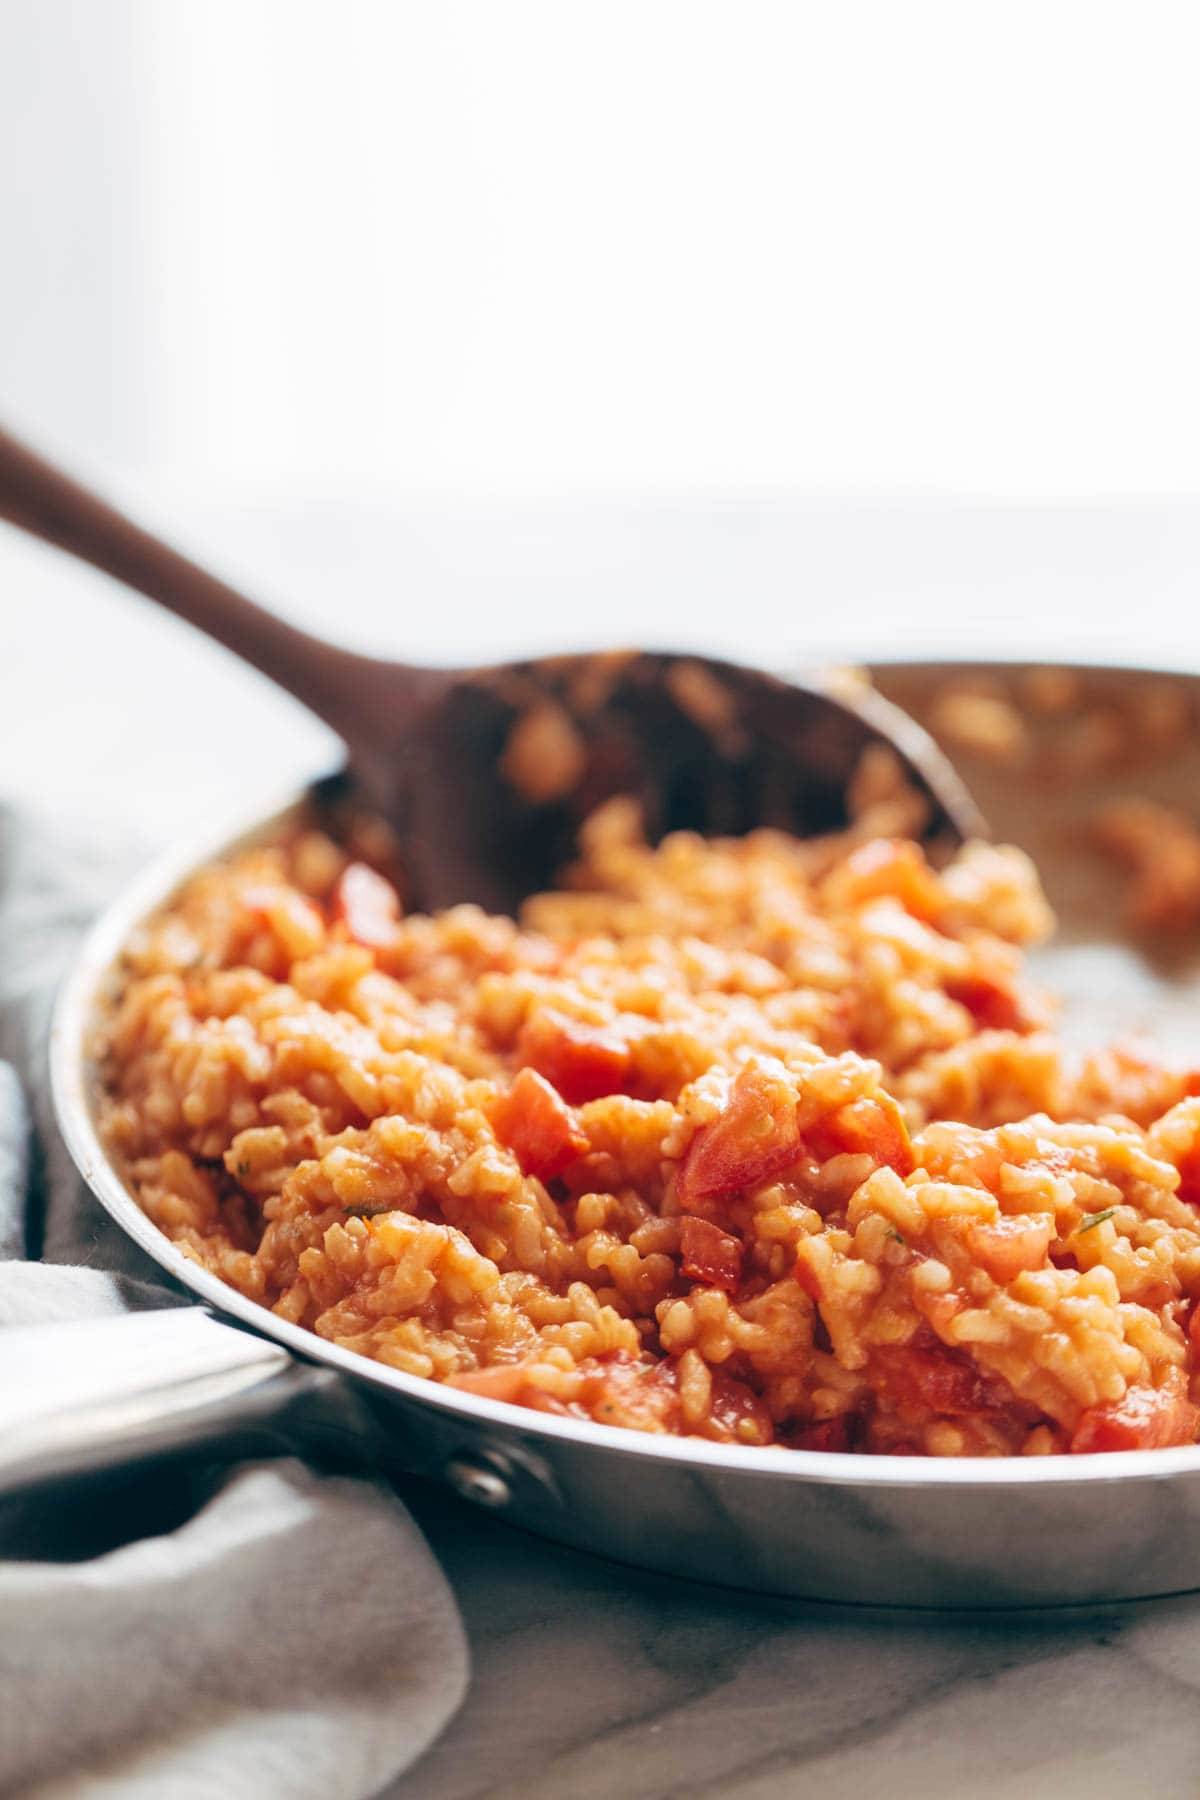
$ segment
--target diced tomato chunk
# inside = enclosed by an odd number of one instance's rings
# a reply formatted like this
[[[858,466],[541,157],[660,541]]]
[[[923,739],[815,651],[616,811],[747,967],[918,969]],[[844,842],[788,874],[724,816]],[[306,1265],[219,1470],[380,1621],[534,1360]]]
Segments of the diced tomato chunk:
[[[682,1272],[691,1279],[732,1292],[740,1285],[743,1248],[739,1240],[723,1231],[708,1220],[686,1214],[681,1221]]]
[[[1090,1407],[1081,1416],[1069,1445],[1070,1452],[1079,1454],[1163,1448],[1194,1443],[1200,1423],[1200,1411],[1189,1401],[1183,1372],[1173,1369],[1162,1386],[1136,1385],[1129,1387],[1121,1400]]]
[[[1200,1210],[1200,1136],[1179,1159],[1178,1164],[1180,1179],[1177,1196],[1180,1200]]]
[[[533,1069],[525,1068],[518,1072],[510,1088],[491,1105],[491,1122],[498,1138],[513,1152],[525,1173],[546,1181],[555,1177],[588,1149],[588,1141],[571,1109],[551,1084]]]
[[[334,887],[331,906],[334,918],[344,923],[350,937],[364,947],[378,949],[388,947],[395,939],[401,911],[399,895],[387,879],[362,862],[351,862],[346,866]]]
[[[861,845],[830,876],[826,889],[839,901],[858,904],[877,898],[893,897],[914,917],[926,922],[936,919],[944,909],[945,898],[938,878],[930,868],[920,847],[911,841],[899,839],[877,839]]]
[[[522,1395],[529,1383],[529,1366],[526,1362],[493,1366],[451,1375],[446,1378],[446,1385],[487,1398],[515,1404],[522,1404]]]
[[[750,1445],[766,1445],[774,1440],[774,1428],[770,1415],[763,1401],[745,1383],[730,1376],[721,1368],[711,1370],[712,1394],[710,1406],[710,1435],[720,1440]]]
[[[1039,1268],[1044,1264],[1054,1231],[1053,1222],[1048,1218],[1025,1216],[1003,1216],[992,1222],[970,1224],[965,1234],[966,1247],[973,1259],[999,1284],[1007,1284],[1023,1271]]]
[[[949,997],[964,1006],[981,1029],[1026,1032],[1032,1029],[1036,1021],[1026,1012],[1011,980],[977,973],[970,976],[947,981],[945,991]]]
[[[848,1452],[851,1446],[850,1421],[846,1415],[840,1415],[805,1428],[793,1441],[796,1448],[834,1452]]]
[[[524,1061],[548,1079],[570,1103],[578,1105],[597,1098],[623,1091],[630,1075],[631,1053],[628,1044],[613,1032],[572,1018],[547,1008],[534,1014],[524,1031],[519,1049]]]
[[[882,1386],[903,1406],[941,1416],[964,1416],[988,1410],[990,1399],[985,1379],[973,1365],[940,1345],[930,1346],[915,1343],[878,1350],[874,1358],[876,1373],[882,1377]]]
[[[840,1108],[806,1131],[805,1142],[812,1154],[822,1161],[841,1153],[870,1154],[879,1165],[888,1165],[904,1176],[912,1171],[914,1162],[908,1130],[900,1107],[890,1095],[882,1093],[874,1098],[861,1098]]]
[[[446,1385],[489,1399],[496,1400],[559,1416],[573,1416],[573,1406],[540,1385],[545,1374],[534,1361],[528,1360],[514,1364],[497,1365],[446,1377]],[[559,1377],[560,1371],[550,1370],[551,1377]]]
[[[634,1361],[627,1353],[618,1352],[600,1360],[586,1376],[579,1398],[582,1405],[598,1423],[618,1425],[653,1433],[674,1433],[680,1430],[680,1408],[676,1365],[669,1359],[652,1365]]]
[[[765,1061],[746,1064],[735,1078],[723,1113],[695,1134],[678,1176],[677,1192],[681,1205],[686,1208],[706,1199],[752,1188],[780,1173],[797,1159],[800,1149],[795,1087],[781,1064],[770,1065]]]
[[[1189,1304],[1183,1316],[1181,1323],[1194,1355],[1200,1357],[1200,1299],[1193,1299]]]

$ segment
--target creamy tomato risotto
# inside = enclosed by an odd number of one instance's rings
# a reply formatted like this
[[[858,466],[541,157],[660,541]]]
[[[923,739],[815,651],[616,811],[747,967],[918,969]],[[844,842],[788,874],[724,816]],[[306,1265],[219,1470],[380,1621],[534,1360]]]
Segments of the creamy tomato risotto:
[[[1052,1033],[1050,1007],[1025,974],[1021,950],[1051,923],[1032,867],[1019,851],[970,844],[938,873],[905,837],[801,841],[771,832],[725,842],[678,834],[649,849],[630,804],[614,801],[593,817],[561,889],[528,901],[519,923],[468,907],[406,918],[388,881],[313,828],[205,870],[135,937],[103,1032],[103,1133],[142,1208],[187,1254],[281,1317],[406,1373],[546,1412],[739,1444],[949,1456],[1101,1451],[1192,1443],[1200,1420],[1191,1392],[1200,1322],[1200,1080],[1116,1049],[1073,1060]]]

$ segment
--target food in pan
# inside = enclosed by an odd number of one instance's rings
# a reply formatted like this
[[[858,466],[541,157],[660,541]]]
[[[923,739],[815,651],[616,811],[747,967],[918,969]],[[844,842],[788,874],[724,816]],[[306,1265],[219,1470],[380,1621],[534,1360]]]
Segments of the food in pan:
[[[1026,771],[1038,782],[1061,788],[1102,779],[1106,791],[1090,800],[1079,836],[1079,849],[1093,848],[1126,876],[1123,915],[1131,934],[1180,941],[1200,926],[1200,828],[1194,814],[1177,805],[1178,781],[1172,781],[1170,805],[1144,791],[1145,777],[1165,768],[1177,770],[1178,760],[1196,740],[1196,704],[1186,685],[1170,677],[1119,670],[1075,670],[1059,666],[977,670],[950,677],[918,709],[926,726],[950,754],[972,767],[992,763],[1019,780]]]
[[[1178,809],[1137,798],[1113,801],[1099,810],[1092,823],[1091,838],[1096,847],[1129,873],[1125,912],[1129,927],[1135,931],[1177,935],[1193,931],[1200,922],[1200,832],[1194,822]]]
[[[187,1254],[278,1315],[395,1369],[544,1412],[743,1445],[944,1456],[1110,1451],[1193,1443],[1200,1417],[1200,1076],[1115,1047],[1074,1058],[1053,1033],[1051,1004],[1029,979],[1021,950],[1051,927],[1033,866],[1019,851],[971,844],[936,871],[911,835],[918,822],[866,772],[857,823],[837,838],[803,841],[772,832],[721,842],[679,833],[649,848],[631,804],[612,801],[592,818],[559,889],[528,901],[519,923],[465,905],[436,916],[405,915],[392,884],[310,824],[201,872],[129,944],[101,1033],[102,1131],[140,1205]]]
[[[1119,670],[1079,670],[1050,666],[972,671],[947,679],[921,709],[927,727],[951,753],[1015,770],[1036,766],[1039,780],[1062,783],[1115,774],[1177,755],[1193,738],[1196,724],[1193,698],[1176,679]]]

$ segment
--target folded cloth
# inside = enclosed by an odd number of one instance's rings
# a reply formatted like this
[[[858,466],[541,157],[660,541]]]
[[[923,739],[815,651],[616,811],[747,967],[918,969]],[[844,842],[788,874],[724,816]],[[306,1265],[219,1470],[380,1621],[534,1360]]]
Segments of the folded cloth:
[[[356,1798],[378,1793],[431,1743],[461,1702],[468,1678],[465,1639],[451,1592],[420,1534],[390,1488],[370,1480],[320,1475],[297,1461],[210,1468],[147,1468],[119,1482],[0,1507],[0,1793],[34,1796],[209,1797]],[[0,1238],[0,1329],[186,1302],[186,1296],[116,1228],[79,1180],[54,1128],[45,1069],[46,1034],[54,984],[91,913],[137,859],[136,846],[44,827],[0,809]]]

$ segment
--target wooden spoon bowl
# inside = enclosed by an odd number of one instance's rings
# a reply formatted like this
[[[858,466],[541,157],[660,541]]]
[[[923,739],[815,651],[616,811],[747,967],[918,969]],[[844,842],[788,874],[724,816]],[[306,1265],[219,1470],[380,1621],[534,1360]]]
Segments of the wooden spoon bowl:
[[[344,739],[349,755],[342,787],[389,822],[398,835],[407,904],[430,909],[470,899],[492,910],[512,911],[524,896],[547,885],[572,854],[579,823],[604,799],[624,793],[638,800],[651,839],[679,827],[723,836],[770,824],[807,836],[847,823],[851,783],[869,745],[888,744],[909,781],[929,797],[925,838],[957,840],[986,832],[983,821],[952,766],[915,722],[867,688],[836,692],[690,653],[609,651],[521,661],[479,669],[427,668],[365,656],[300,632],[163,543],[6,433],[0,431],[0,516],[99,568],[204,631],[304,702]]]

